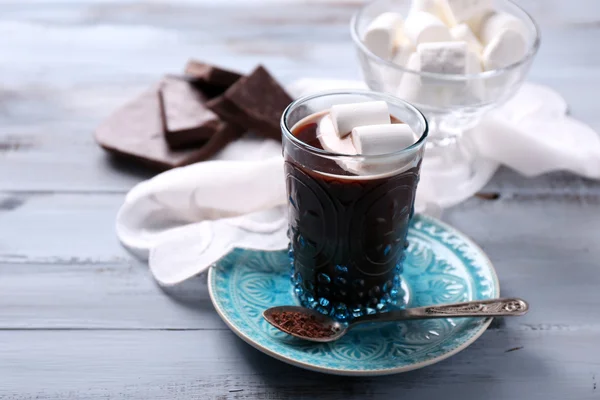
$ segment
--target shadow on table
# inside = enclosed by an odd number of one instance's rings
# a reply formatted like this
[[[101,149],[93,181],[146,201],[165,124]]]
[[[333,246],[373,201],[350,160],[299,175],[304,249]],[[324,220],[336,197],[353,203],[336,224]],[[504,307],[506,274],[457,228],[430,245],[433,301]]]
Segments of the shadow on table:
[[[157,285],[171,300],[177,303],[181,306],[203,312],[215,312],[208,292],[207,279],[207,274],[204,273],[187,280],[174,286],[168,287]]]
[[[130,177],[135,178],[139,180],[145,180],[157,175],[161,171],[156,170],[132,161],[124,157],[113,154],[106,154],[105,159],[106,164],[109,169],[113,169],[117,171],[121,174],[129,175]]]
[[[456,355],[431,366],[404,373],[378,377],[353,377],[328,375],[310,371],[286,364],[264,354],[245,343],[240,339],[235,341],[236,346],[235,351],[242,355],[252,370],[259,375],[265,388],[265,398],[285,399],[290,398],[312,398],[318,395],[318,399],[364,399],[417,398],[421,400],[432,398],[437,399],[451,397],[449,391],[460,394],[460,398],[471,399],[493,398],[492,394],[498,395],[505,390],[507,381],[513,381],[527,384],[522,378],[529,375],[546,376],[548,372],[543,361],[527,352],[524,347],[515,347],[507,332],[501,328],[505,324],[499,318],[497,323],[472,345]]]

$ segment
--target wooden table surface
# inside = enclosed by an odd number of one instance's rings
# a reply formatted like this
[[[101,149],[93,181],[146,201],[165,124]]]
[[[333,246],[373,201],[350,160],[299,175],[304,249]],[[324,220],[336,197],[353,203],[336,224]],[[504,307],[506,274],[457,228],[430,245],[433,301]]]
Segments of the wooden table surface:
[[[93,398],[158,399],[494,399],[600,399],[600,184],[562,172],[529,180],[503,168],[484,191],[500,194],[497,200],[474,198],[447,211],[443,218],[475,239],[488,253],[499,273],[503,295],[520,295],[531,301],[532,310],[524,319],[496,320],[487,332],[468,349],[434,366],[401,375],[362,379],[327,376],[289,366],[260,353],[236,337],[217,316],[209,300],[205,278],[199,277],[169,291],[156,286],[145,266],[121,248],[114,234],[115,214],[129,188],[152,173],[109,160],[91,139],[94,128],[113,110],[168,72],[179,72],[189,56],[247,71],[262,62],[286,83],[299,77],[359,78],[348,30],[348,19],[361,3],[352,0],[330,1],[159,0],[143,2],[110,0],[60,1],[3,0],[0,7],[0,399],[70,399]],[[600,131],[598,92],[600,85],[600,0],[521,0],[521,4],[537,18],[543,30],[543,46],[531,72],[531,80],[553,86],[567,98],[573,115]]]

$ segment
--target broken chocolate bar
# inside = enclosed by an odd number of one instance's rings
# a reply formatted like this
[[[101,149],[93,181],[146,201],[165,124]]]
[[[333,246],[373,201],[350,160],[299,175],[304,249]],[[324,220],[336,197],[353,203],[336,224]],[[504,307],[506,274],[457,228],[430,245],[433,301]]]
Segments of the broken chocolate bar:
[[[290,103],[292,99],[267,71],[264,67],[259,66],[249,75],[240,79],[221,96],[209,101],[206,105],[223,119],[237,124],[257,134],[270,138],[281,140],[280,119],[284,110]]]
[[[185,69],[185,74],[192,78],[194,85],[210,98],[218,96],[223,93],[238,80],[243,76],[239,73],[208,64],[193,60],[189,60]]]
[[[230,142],[238,138],[242,133],[238,127],[222,122],[216,133],[199,148],[175,151],[169,148],[163,134],[163,125],[161,114],[158,87],[154,87],[141,95],[115,112],[103,123],[99,126],[95,133],[95,138],[99,145],[108,151],[124,158],[129,158],[158,170],[165,170],[208,159]]]
[[[201,145],[214,135],[220,127],[221,119],[205,105],[206,99],[190,82],[172,77],[167,77],[161,82],[160,94],[163,128],[166,141],[171,149],[187,148]]]

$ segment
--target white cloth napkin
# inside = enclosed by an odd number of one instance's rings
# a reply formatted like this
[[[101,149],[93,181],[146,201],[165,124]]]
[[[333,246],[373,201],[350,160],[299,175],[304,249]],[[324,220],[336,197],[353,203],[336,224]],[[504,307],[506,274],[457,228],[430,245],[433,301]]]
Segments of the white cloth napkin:
[[[280,143],[248,137],[231,144],[213,160],[171,170],[139,184],[130,191],[117,216],[116,230],[121,243],[140,258],[148,258],[152,275],[163,285],[177,284],[207,269],[235,247],[269,250],[284,249],[287,245],[286,195]],[[561,96],[547,87],[528,83],[505,105],[486,116],[480,125],[464,135],[469,146],[479,159],[477,167],[481,171],[473,181],[467,182],[445,199],[436,194],[436,183],[423,172],[417,193],[416,212],[438,213],[441,208],[456,204],[471,196],[484,186],[501,163],[528,177],[556,170],[566,170],[589,178],[600,179],[600,136],[588,126],[566,115],[567,105]],[[286,88],[295,97],[325,90],[355,88],[365,88],[362,82],[310,79],[301,79]]]

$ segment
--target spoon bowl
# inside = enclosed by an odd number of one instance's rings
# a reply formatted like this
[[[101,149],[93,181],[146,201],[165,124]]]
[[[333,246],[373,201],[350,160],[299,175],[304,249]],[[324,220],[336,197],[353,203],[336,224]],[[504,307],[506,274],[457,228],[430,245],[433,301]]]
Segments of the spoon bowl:
[[[336,320],[315,310],[299,306],[278,306],[269,308],[263,312],[263,317],[272,325],[278,329],[288,334],[299,338],[316,342],[329,342],[334,341],[345,335],[349,327],[349,323],[343,323]],[[308,336],[301,330],[295,330],[288,327],[283,324],[278,320],[277,315],[281,315],[284,313],[291,313],[306,316],[316,324],[323,328],[323,332],[328,331],[328,336],[322,336],[312,337]]]
[[[427,306],[423,307],[389,311],[384,313],[366,315],[356,318],[351,323],[343,323],[314,310],[298,306],[285,306],[271,307],[263,312],[263,316],[271,325],[288,334],[305,340],[323,343],[336,341],[356,326],[366,323],[387,322],[436,318],[447,318],[513,316],[522,316],[528,312],[529,306],[524,300],[517,298],[481,300],[467,302]]]

